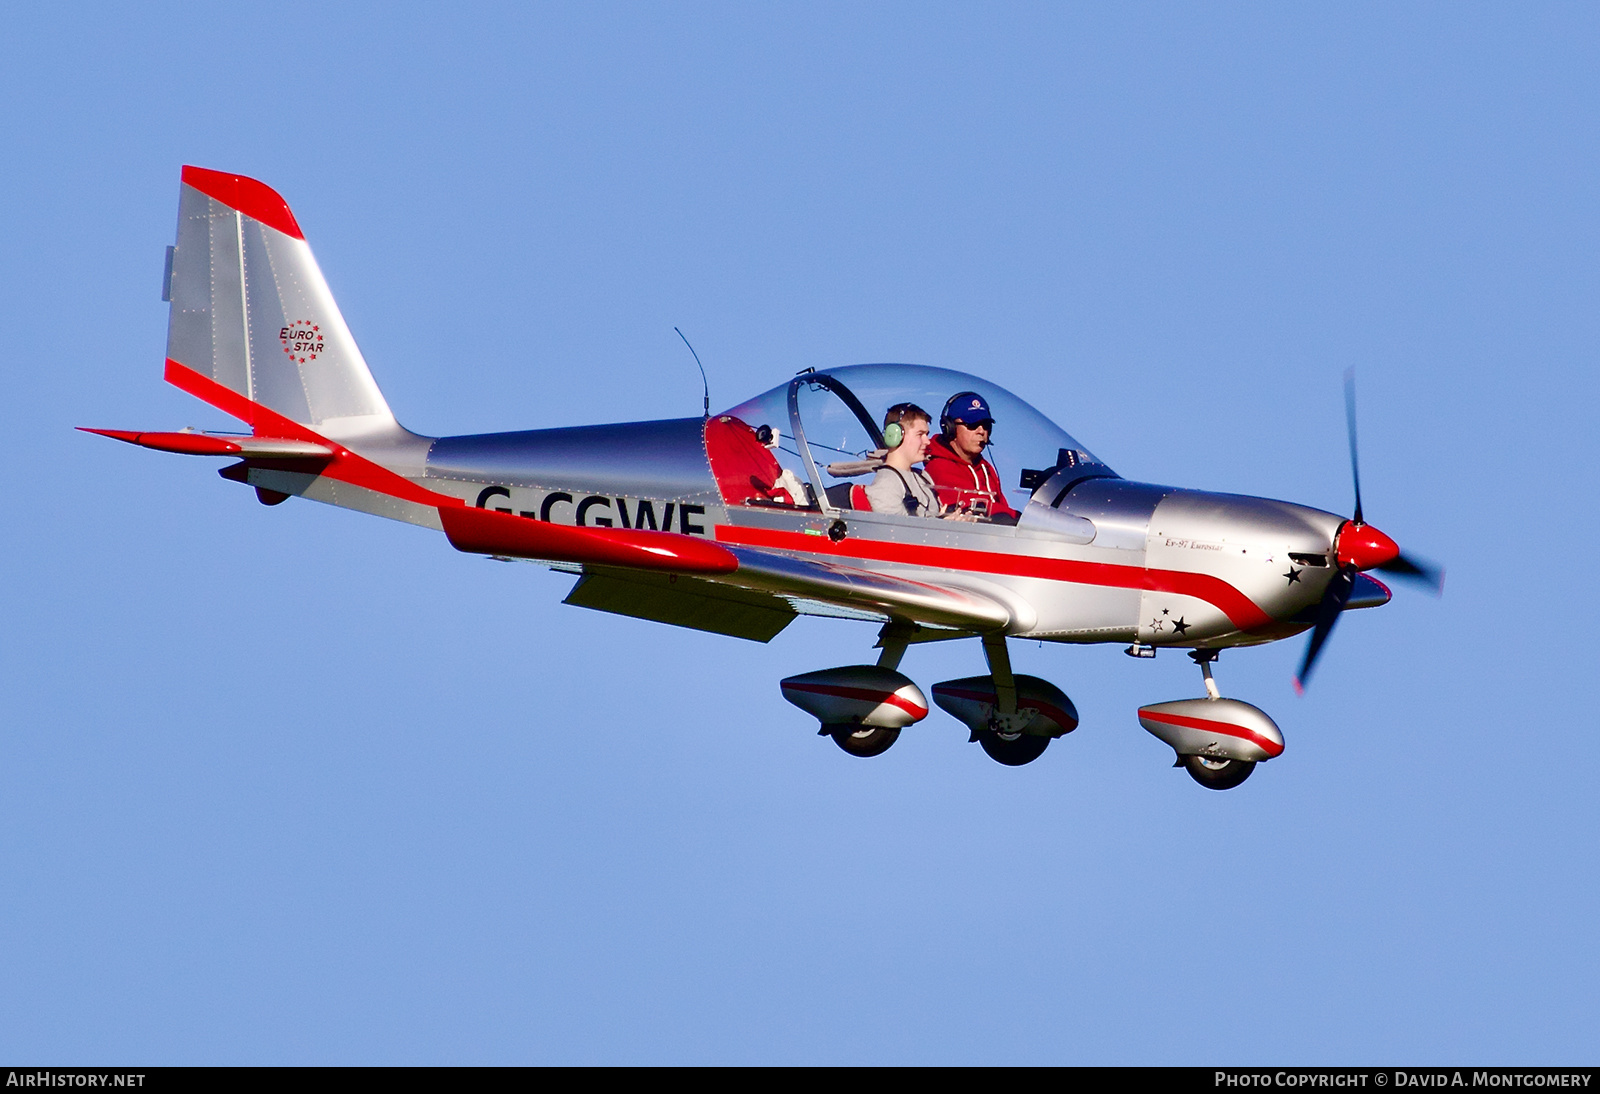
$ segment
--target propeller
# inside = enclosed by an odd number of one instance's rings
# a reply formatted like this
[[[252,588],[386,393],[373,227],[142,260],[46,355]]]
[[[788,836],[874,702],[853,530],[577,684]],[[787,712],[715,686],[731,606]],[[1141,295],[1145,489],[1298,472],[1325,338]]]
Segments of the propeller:
[[[1337,572],[1328,585],[1318,606],[1316,621],[1303,660],[1294,680],[1296,691],[1302,693],[1315,663],[1353,592],[1357,573],[1374,569],[1429,588],[1436,596],[1442,595],[1444,572],[1442,568],[1413,556],[1407,556],[1390,537],[1364,521],[1360,489],[1354,377],[1354,370],[1347,370],[1344,379],[1347,427],[1355,502],[1353,518],[1339,529],[1335,541]]]

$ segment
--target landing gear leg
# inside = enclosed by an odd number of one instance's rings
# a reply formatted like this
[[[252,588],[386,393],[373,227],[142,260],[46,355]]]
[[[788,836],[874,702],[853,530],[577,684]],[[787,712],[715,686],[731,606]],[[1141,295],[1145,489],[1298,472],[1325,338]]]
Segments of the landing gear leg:
[[[1214,649],[1208,650],[1199,649],[1190,651],[1189,655],[1202,671],[1206,690],[1210,698],[1215,699],[1221,698],[1220,692],[1212,674],[1211,665],[1219,658],[1219,651]]]
[[[877,646],[881,651],[876,667],[892,670],[897,670],[911,639],[917,628],[916,624],[894,621],[884,624],[880,631]]]
[[[1188,755],[1179,757],[1179,762],[1196,782],[1209,789],[1224,790],[1236,787],[1249,777],[1255,766],[1254,762],[1212,756]],[[1219,650],[1192,650],[1189,655],[1202,671],[1206,691],[1211,699],[1221,699],[1220,691],[1214,679],[1211,666],[1218,658]]]
[[[995,689],[996,697],[995,709],[987,729],[973,730],[973,737],[993,760],[1008,766],[1019,766],[1029,763],[1044,753],[1050,741],[1049,737],[1024,733],[1027,723],[1032,720],[1033,712],[1019,713],[1017,706],[1017,690],[1004,635],[987,635],[981,640]]]
[[[1006,640],[1003,635],[987,635],[982,638],[983,648],[996,691],[995,719],[1014,719],[1017,713],[1015,677],[1012,671]]]

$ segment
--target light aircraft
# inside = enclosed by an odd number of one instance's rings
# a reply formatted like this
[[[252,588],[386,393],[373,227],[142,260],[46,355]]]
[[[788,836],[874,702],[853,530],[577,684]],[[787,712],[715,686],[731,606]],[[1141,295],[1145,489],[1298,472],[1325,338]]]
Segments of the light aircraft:
[[[1362,519],[1352,389],[1345,387],[1356,503],[1352,518],[1286,502],[1127,481],[1028,403],[984,379],[944,369],[892,363],[812,369],[721,413],[701,417],[447,437],[420,436],[397,423],[340,313],[292,211],[275,190],[247,176],[183,167],[176,244],[167,251],[163,298],[170,303],[165,379],[248,425],[249,433],[88,430],[158,451],[235,458],[218,473],[251,488],[264,505],[302,497],[437,530],[459,551],[532,562],[579,577],[564,603],[765,643],[802,613],[878,623],[876,663],[829,668],[782,680],[783,696],[816,718],[821,732],[853,756],[879,755],[931,710],[923,691],[897,669],[910,644],[977,638],[989,673],[933,685],[933,701],[961,722],[992,759],[1014,766],[1032,761],[1079,723],[1072,701],[1050,682],[1011,671],[1007,639],[1124,644],[1134,657],[1183,648],[1201,670],[1205,695],[1140,707],[1138,718],[1201,786],[1231,789],[1285,748],[1281,730],[1258,707],[1221,696],[1211,670],[1220,650],[1312,633],[1295,683],[1304,682],[1343,611],[1387,604],[1391,591],[1368,573],[1380,570],[1439,589],[1443,576]],[[1000,442],[985,453],[1023,503],[1015,525],[871,511],[856,479],[882,465],[884,409],[906,401],[937,408],[958,392],[987,400]]]

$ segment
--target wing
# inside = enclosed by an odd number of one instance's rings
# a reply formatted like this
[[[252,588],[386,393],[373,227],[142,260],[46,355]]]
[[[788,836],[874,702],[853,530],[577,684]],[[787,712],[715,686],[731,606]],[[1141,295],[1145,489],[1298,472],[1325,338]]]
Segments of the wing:
[[[453,546],[462,551],[581,566],[586,576],[567,599],[569,603],[764,641],[780,631],[796,613],[905,621],[972,633],[1003,631],[1027,624],[1025,607],[1007,603],[1003,595],[945,571],[888,572],[800,558],[750,547],[732,547],[677,533],[570,527],[476,508],[440,509],[441,522]],[[741,621],[716,616],[718,600],[742,606]]]
[[[797,610],[783,597],[749,591],[722,583],[669,573],[658,573],[585,565],[580,579],[562,603],[760,642],[768,642],[796,618]]]
[[[799,558],[747,547],[726,548],[737,558],[738,569],[724,580],[746,588],[828,606],[872,613],[871,617],[900,620],[978,633],[1009,630],[1018,615],[996,596],[951,580],[948,572],[888,572]]]

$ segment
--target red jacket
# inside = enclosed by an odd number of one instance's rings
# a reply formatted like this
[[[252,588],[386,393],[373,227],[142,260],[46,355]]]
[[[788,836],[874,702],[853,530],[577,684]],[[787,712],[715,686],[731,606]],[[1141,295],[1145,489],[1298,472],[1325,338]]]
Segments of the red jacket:
[[[941,503],[945,505],[956,504],[966,511],[976,501],[984,501],[990,514],[1009,514],[1014,518],[1019,515],[1006,501],[998,474],[988,461],[981,458],[974,464],[968,464],[949,447],[942,437],[935,437],[931,442],[924,465],[927,474],[934,484]]]

